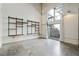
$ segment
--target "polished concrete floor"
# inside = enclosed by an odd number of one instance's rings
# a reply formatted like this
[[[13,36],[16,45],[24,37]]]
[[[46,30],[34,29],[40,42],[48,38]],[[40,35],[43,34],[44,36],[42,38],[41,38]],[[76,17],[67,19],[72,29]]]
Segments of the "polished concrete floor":
[[[49,39],[33,39],[31,40],[26,40],[18,42],[11,43],[5,44],[3,44],[2,48],[0,50],[0,56],[79,56],[79,49],[74,46],[73,46],[66,44],[60,42],[55,40]]]
[[[60,38],[52,37],[47,37],[50,39],[59,41]]]

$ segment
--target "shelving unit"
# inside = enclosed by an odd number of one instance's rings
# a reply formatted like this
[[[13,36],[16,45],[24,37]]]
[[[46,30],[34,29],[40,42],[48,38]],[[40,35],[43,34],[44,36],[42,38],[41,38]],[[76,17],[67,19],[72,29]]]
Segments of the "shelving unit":
[[[28,24],[25,22],[23,22],[23,19],[12,17],[8,16],[8,36],[18,36],[23,35],[23,24]],[[20,30],[20,31],[19,32],[19,30]]]
[[[22,25],[27,24],[27,35],[35,34],[39,34],[39,22],[27,20],[27,22],[23,22],[23,19],[12,17],[9,16],[8,19],[8,36],[12,37],[13,36],[17,36],[24,35],[23,32],[23,28],[24,26]]]
[[[39,34],[39,22],[27,20],[27,35],[32,34]],[[30,28],[31,29],[29,29],[29,28]],[[35,30],[34,31],[34,29],[35,29]],[[30,33],[29,31],[30,30]]]

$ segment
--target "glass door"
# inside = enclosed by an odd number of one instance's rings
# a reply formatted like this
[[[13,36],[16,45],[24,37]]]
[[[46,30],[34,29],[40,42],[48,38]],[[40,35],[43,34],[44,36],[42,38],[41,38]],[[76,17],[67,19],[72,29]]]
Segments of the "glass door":
[[[61,28],[60,25],[61,27],[61,22],[63,10],[62,11],[63,7],[62,5],[57,7],[53,9],[51,9],[48,13],[48,38],[58,38],[59,40],[60,36],[60,32]]]

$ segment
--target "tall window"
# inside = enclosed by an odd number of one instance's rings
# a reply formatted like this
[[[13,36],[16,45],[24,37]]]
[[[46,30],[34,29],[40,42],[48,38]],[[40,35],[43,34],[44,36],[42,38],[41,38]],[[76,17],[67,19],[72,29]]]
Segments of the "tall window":
[[[60,24],[62,17],[63,9],[63,5],[61,3],[59,6],[55,7],[55,8],[50,10],[48,13],[48,33],[50,37],[52,32],[50,31],[56,29],[60,32]],[[53,32],[55,32],[54,30]]]
[[[51,27],[58,28],[56,29],[60,30],[60,22],[62,17],[63,9],[63,5],[61,4],[55,8],[50,10],[48,13],[48,24],[51,25],[53,26]]]

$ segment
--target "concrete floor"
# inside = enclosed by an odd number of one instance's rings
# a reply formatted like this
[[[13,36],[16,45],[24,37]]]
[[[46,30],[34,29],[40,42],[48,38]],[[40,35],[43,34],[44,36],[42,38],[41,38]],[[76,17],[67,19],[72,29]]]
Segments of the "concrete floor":
[[[0,56],[79,56],[79,49],[74,46],[71,46],[67,44],[64,44],[58,41],[49,39],[35,39],[31,40],[26,40],[12,43],[4,44],[3,45],[3,46],[0,50]]]
[[[59,41],[60,38],[51,37],[47,37],[50,39]]]

